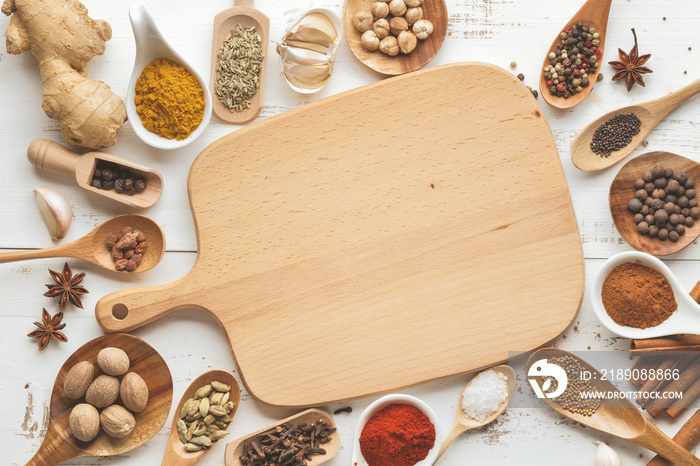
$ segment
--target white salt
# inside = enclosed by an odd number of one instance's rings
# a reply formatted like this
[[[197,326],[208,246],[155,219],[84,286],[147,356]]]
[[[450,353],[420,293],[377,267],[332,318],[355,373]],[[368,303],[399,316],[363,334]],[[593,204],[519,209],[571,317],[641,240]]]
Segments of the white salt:
[[[508,392],[507,378],[502,374],[489,369],[477,375],[465,389],[463,393],[462,408],[467,417],[480,422],[492,415],[507,398]]]

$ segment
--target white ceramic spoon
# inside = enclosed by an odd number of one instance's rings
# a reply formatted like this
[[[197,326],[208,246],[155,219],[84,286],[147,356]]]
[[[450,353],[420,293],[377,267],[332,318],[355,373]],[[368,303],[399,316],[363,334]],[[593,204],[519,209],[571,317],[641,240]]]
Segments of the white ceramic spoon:
[[[612,332],[625,338],[638,339],[654,338],[678,334],[700,334],[700,305],[685,291],[672,271],[659,259],[649,254],[635,251],[630,251],[617,254],[608,259],[598,272],[593,282],[591,293],[591,299],[594,312],[603,325]],[[644,329],[622,326],[614,322],[605,310],[602,300],[602,287],[605,280],[612,270],[618,266],[627,262],[640,264],[651,268],[661,273],[672,287],[678,307],[676,311],[665,321],[659,325]]]
[[[129,11],[129,15],[136,44],[136,54],[134,66],[127,93],[126,106],[129,121],[136,134],[142,141],[151,146],[160,149],[175,149],[183,147],[192,142],[203,133],[210,120],[212,112],[212,100],[207,84],[197,72],[179,55],[173,49],[161,34],[145,4],[139,2],[132,5]],[[144,68],[154,60],[159,58],[165,58],[186,68],[190,73],[196,77],[203,91],[205,108],[202,122],[189,137],[183,140],[168,139],[157,135],[149,131],[141,124],[141,120],[136,111],[135,98],[135,85]]]

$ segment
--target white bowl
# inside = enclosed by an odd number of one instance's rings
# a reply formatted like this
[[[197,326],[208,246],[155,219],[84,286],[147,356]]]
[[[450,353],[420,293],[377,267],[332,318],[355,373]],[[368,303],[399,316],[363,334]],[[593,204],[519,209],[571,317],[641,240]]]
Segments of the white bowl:
[[[649,254],[635,251],[618,253],[608,259],[598,272],[593,282],[591,293],[591,300],[594,312],[602,324],[610,331],[620,336],[632,339],[654,338],[683,333],[700,334],[700,305],[693,300],[684,290],[672,271],[659,259]],[[662,274],[672,287],[678,308],[668,319],[656,326],[643,329],[619,325],[613,321],[604,308],[602,300],[602,287],[605,280],[615,267],[625,263],[637,263],[651,268]]]
[[[353,455],[352,466],[368,466],[367,462],[362,455],[359,440],[361,433],[370,417],[382,409],[392,404],[405,404],[413,406],[417,408],[423,412],[434,426],[435,430],[435,442],[425,459],[415,464],[415,466],[431,466],[437,458],[442,441],[442,437],[437,418],[433,410],[425,403],[419,399],[409,395],[399,394],[392,394],[381,397],[368,406],[361,415],[358,421],[354,437],[353,446]]]
[[[205,130],[210,120],[212,112],[212,100],[207,84],[202,78],[181,56],[177,54],[164,38],[158,29],[146,5],[142,3],[135,3],[130,8],[129,15],[133,30],[136,44],[136,57],[127,93],[126,108],[129,121],[137,136],[145,143],[155,148],[169,150],[181,148],[196,140]],[[183,140],[168,139],[157,135],[149,131],[142,125],[141,120],[136,111],[135,98],[135,84],[145,67],[157,58],[165,58],[186,68],[198,81],[202,89],[205,106],[202,122],[189,137]]]

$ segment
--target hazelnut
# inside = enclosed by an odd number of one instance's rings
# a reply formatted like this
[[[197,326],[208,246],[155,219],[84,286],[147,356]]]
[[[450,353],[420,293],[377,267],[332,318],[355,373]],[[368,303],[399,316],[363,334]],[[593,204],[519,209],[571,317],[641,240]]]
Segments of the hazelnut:
[[[102,411],[99,417],[103,430],[110,436],[116,438],[125,438],[129,436],[135,427],[135,419],[132,413],[125,408],[119,405],[111,405]]]
[[[86,401],[97,408],[103,408],[112,404],[116,401],[119,395],[119,389],[120,383],[118,378],[107,375],[100,375],[92,382],[87,391],[85,397]]]
[[[100,425],[100,415],[95,407],[86,403],[82,403],[75,406],[72,410],[69,417],[69,428],[72,435],[77,439],[84,442],[88,442],[96,437],[99,431]]]
[[[375,32],[371,30],[368,30],[363,33],[361,37],[361,44],[366,50],[371,51],[376,51],[379,47],[380,40],[377,36]]]
[[[398,36],[397,40],[401,53],[408,54],[412,52],[415,48],[417,44],[417,40],[416,35],[409,31],[403,31]]]
[[[375,33],[379,40],[381,40],[388,36],[390,32],[390,24],[388,20],[383,18],[376,21],[373,26],[373,32]]]
[[[433,30],[433,26],[431,22],[422,18],[413,25],[412,29],[417,38],[421,40],[425,40],[432,34]]]
[[[79,399],[84,396],[94,377],[94,367],[89,361],[83,361],[74,365],[67,374],[64,380],[64,392],[65,396],[71,399]]]
[[[398,37],[401,32],[408,30],[408,24],[405,18],[401,17],[394,17],[389,21],[391,34]]]
[[[416,7],[414,8],[408,8],[406,13],[405,18],[409,26],[411,26],[423,17],[423,9],[420,7]]]
[[[410,8],[420,7],[424,2],[424,0],[404,0],[407,6]]]
[[[387,3],[379,2],[380,1],[373,3],[370,9],[372,14],[375,19],[385,18],[389,13],[389,6]]]
[[[389,7],[390,11],[393,16],[402,16],[406,13],[407,9],[406,3],[402,0],[390,0]]]
[[[353,22],[354,26],[360,33],[364,33],[366,31],[371,29],[372,27],[373,16],[371,12],[367,11],[362,11],[358,13],[353,17]]]
[[[137,413],[143,411],[147,405],[149,397],[149,393],[147,385],[141,376],[134,372],[129,372],[122,379],[120,387],[120,396],[124,406],[133,412]]]
[[[107,347],[98,352],[97,359],[97,363],[102,371],[109,375],[116,376],[122,375],[126,373],[130,366],[130,361],[128,355],[122,349],[111,347]]]
[[[379,50],[384,53],[390,56],[396,56],[399,52],[399,48],[398,43],[396,37],[388,36],[380,41]]]

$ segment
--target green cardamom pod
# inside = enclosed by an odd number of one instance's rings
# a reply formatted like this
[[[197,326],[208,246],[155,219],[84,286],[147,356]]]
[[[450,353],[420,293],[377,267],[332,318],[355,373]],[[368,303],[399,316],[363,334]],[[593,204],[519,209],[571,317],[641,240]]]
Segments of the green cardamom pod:
[[[217,426],[213,424],[212,425],[208,425],[206,431],[210,433],[216,431],[221,429]]]
[[[210,405],[216,405],[220,404],[221,401],[223,396],[223,393],[219,392],[215,392],[210,395],[209,400],[210,398]]]
[[[223,395],[219,404],[224,405],[229,401],[230,393],[231,392],[225,392]]]
[[[186,451],[191,452],[197,452],[203,449],[203,446],[191,443],[186,443],[185,446]]]
[[[180,416],[181,419],[186,417],[188,413],[190,404],[194,400],[190,399],[189,398],[184,404],[181,411]]]
[[[182,443],[187,443],[187,438],[186,440],[187,432],[187,426],[184,420],[180,419],[177,423],[177,430],[179,438]]]
[[[193,436],[194,431],[196,428],[196,423],[191,423],[193,424],[190,424],[186,433],[186,440],[189,442]]]
[[[203,421],[206,425],[210,425],[213,424],[216,419],[213,415],[209,414],[208,415],[204,417]]]
[[[232,421],[232,419],[229,415],[225,415],[223,416],[219,416],[217,417],[217,421],[228,423]]]
[[[185,418],[185,421],[190,422],[195,421],[201,419],[201,413],[198,411],[194,413],[196,414],[191,415],[187,415]]]
[[[203,398],[200,400],[199,407],[199,413],[200,413],[202,417],[204,417],[208,415],[210,405],[210,401],[209,398]]]
[[[211,433],[210,437],[209,438],[213,441],[217,441],[223,438],[227,435],[229,434],[229,432],[224,430],[218,430],[218,431]]]
[[[207,425],[200,421],[197,423],[197,427],[193,432],[193,436],[199,436],[205,433],[206,431]]]
[[[213,424],[215,425],[221,429],[226,429],[227,425],[227,422],[217,421]]]
[[[212,391],[212,385],[208,384],[200,388],[195,392],[194,397],[196,399],[201,399],[209,396]]]
[[[218,392],[226,392],[230,391],[230,385],[227,385],[223,383],[216,381],[212,381],[211,384],[212,388]]]
[[[206,446],[210,446],[212,442],[209,438],[203,435],[199,435],[201,436],[192,437],[191,441],[189,442],[198,445]]]
[[[235,407],[235,403],[234,403],[231,401],[230,401],[226,403],[222,406],[229,412],[231,412]]]
[[[192,399],[190,404],[189,405],[187,413],[189,415],[193,415],[198,412],[199,408],[200,400],[196,400]]]
[[[229,411],[228,411],[223,407],[219,405],[214,405],[209,407],[209,414],[211,414],[215,416],[222,416],[227,415]]]

